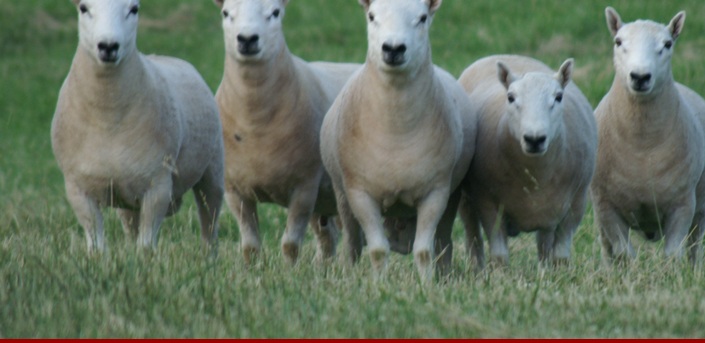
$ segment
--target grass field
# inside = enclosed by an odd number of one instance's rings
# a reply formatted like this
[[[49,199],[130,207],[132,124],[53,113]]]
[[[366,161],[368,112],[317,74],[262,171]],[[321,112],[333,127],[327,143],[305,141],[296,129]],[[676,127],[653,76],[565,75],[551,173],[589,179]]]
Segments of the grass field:
[[[51,152],[49,129],[61,83],[67,74],[77,45],[76,10],[69,0],[0,0],[0,338],[219,338],[339,338],[624,337],[705,338],[705,276],[690,271],[682,261],[666,262],[661,257],[661,245],[634,240],[639,258],[627,267],[603,268],[591,213],[587,215],[575,239],[571,267],[545,272],[539,271],[532,234],[511,240],[510,268],[476,276],[470,271],[462,244],[462,228],[456,222],[454,272],[449,281],[421,287],[411,257],[392,256],[387,281],[373,283],[369,259],[350,267],[341,256],[329,266],[314,263],[315,244],[308,238],[299,264],[287,266],[278,247],[287,211],[275,206],[259,206],[264,244],[264,262],[247,267],[238,248],[239,237],[236,222],[230,211],[224,211],[220,224],[220,256],[215,263],[207,263],[201,250],[195,205],[190,197],[179,214],[163,223],[158,251],[152,255],[140,254],[124,236],[113,211],[107,211],[106,224],[109,252],[100,256],[87,256],[83,232],[65,198],[62,176]],[[687,10],[685,29],[676,46],[673,67],[675,79],[705,95],[705,2],[698,0],[668,1],[446,0],[436,17],[431,32],[435,62],[457,76],[474,61],[490,54],[511,53],[533,56],[556,68],[568,57],[576,58],[575,80],[595,107],[612,83],[611,38],[605,24],[604,7],[612,4],[627,22],[644,17],[667,23],[678,10]],[[194,64],[214,91],[222,76],[224,52],[219,10],[210,0],[144,0],[142,6],[138,46],[142,52],[177,56]],[[367,47],[364,14],[355,0],[293,0],[286,13],[285,30],[290,49],[304,59],[363,62]]]

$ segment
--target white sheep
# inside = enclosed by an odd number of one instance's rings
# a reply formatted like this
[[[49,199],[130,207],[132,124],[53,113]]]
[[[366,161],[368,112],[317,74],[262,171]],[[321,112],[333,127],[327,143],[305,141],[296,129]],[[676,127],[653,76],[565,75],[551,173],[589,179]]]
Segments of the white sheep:
[[[671,60],[675,43],[684,26],[685,12],[678,13],[667,26],[647,20],[624,24],[615,10],[608,6],[606,13],[608,27],[614,38],[614,63],[616,75],[612,86],[595,111],[600,133],[596,173],[590,191],[594,207],[595,221],[600,231],[603,256],[607,261],[613,258],[628,259],[635,255],[629,237],[629,229],[637,230],[649,239],[657,240],[665,237],[664,256],[681,256],[687,247],[691,263],[698,264],[705,223],[705,182],[703,176],[705,169],[705,100],[693,91],[673,80]]]
[[[257,202],[275,203],[289,208],[286,226],[281,245],[285,258],[291,262],[296,262],[309,220],[318,240],[318,257],[323,258],[334,256],[338,233],[330,217],[337,213],[335,198],[330,179],[325,172],[320,155],[320,129],[324,116],[346,81],[361,66],[353,64],[307,63],[289,52],[282,29],[282,20],[289,0],[214,0],[222,10],[226,50],[224,77],[216,95],[222,119],[226,161],[226,199],[239,224],[242,250],[246,261],[253,261],[262,249],[258,231]]]
[[[355,74],[338,97],[326,116],[321,133],[321,147],[324,163],[333,181],[349,253],[355,261],[361,252],[360,225],[364,231],[376,277],[383,274],[391,248],[383,227],[383,217],[418,217],[413,251],[416,264],[423,279],[430,280],[434,257],[434,235],[437,227],[438,253],[445,251],[439,265],[441,272],[447,272],[452,253],[451,230],[460,196],[458,186],[465,175],[474,151],[476,115],[465,92],[450,74],[433,65],[428,31],[434,15],[441,5],[442,0],[359,0],[367,12],[369,42],[367,60],[362,70]]]
[[[588,188],[595,169],[595,158],[598,141],[597,129],[591,106],[580,90],[571,80],[574,64],[572,59],[566,61],[557,73],[537,60],[521,56],[504,55],[484,58],[472,64],[462,75],[459,80],[468,93],[473,104],[479,108],[478,138],[475,157],[468,172],[467,189],[460,207],[460,213],[466,229],[466,246],[478,269],[484,265],[483,241],[480,229],[481,224],[489,240],[491,261],[501,265],[508,264],[507,236],[515,236],[524,231],[535,231],[540,261],[551,259],[557,263],[566,263],[570,256],[572,238],[581,221],[586,208]]]
[[[139,247],[156,248],[159,228],[163,218],[178,211],[182,196],[193,188],[200,218],[202,239],[214,247],[217,239],[217,222],[224,191],[223,176],[224,166],[220,119],[213,94],[194,67],[184,61],[168,57],[142,55],[136,48],[139,0],[73,0],[79,10],[79,45],[68,76],[61,89],[52,125],[52,146],[60,168],[64,174],[68,198],[86,234],[88,250],[104,250],[105,245],[101,207],[116,207],[126,233],[137,239]]]

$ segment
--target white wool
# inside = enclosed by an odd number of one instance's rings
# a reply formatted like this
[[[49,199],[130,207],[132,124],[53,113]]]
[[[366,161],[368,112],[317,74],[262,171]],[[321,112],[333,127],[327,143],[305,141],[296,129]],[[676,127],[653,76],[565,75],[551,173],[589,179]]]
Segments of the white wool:
[[[541,261],[552,259],[559,264],[569,260],[572,237],[581,221],[586,207],[588,186],[594,173],[597,144],[597,129],[590,104],[577,86],[570,81],[574,61],[567,60],[557,73],[539,61],[523,56],[504,55],[484,58],[472,64],[462,75],[459,80],[470,96],[471,101],[480,109],[477,144],[475,158],[468,173],[467,192],[460,207],[460,214],[465,225],[467,247],[478,268],[484,265],[483,241],[480,226],[484,228],[490,244],[491,261],[504,265],[508,262],[507,232],[536,231],[538,252]],[[537,150],[530,149],[526,141],[526,137],[545,137]]]
[[[217,219],[223,196],[223,145],[218,109],[211,91],[193,66],[178,59],[155,56],[146,57],[138,52],[135,45],[138,1],[118,0],[84,0],[76,3],[79,7],[79,30],[80,42],[69,74],[61,90],[52,126],[52,146],[59,165],[64,174],[69,201],[85,231],[89,250],[103,250],[105,245],[101,209],[106,206],[117,207],[126,233],[138,239],[138,245],[147,248],[156,248],[159,228],[164,217],[177,211],[183,195],[192,188],[195,192],[204,243],[215,247],[217,236]],[[99,43],[117,44],[111,55],[101,55]]]
[[[671,58],[676,41],[682,30],[685,18],[685,12],[678,13],[668,26],[645,20],[624,24],[615,10],[608,6],[606,13],[608,26],[615,39],[615,78],[611,89],[600,103],[595,112],[600,134],[596,173],[590,191],[594,207],[596,224],[600,231],[604,257],[608,260],[614,258],[631,258],[634,254],[629,238],[629,230],[633,228],[654,241],[665,237],[664,256],[680,256],[688,250],[690,260],[694,265],[699,263],[705,215],[705,183],[702,176],[705,171],[705,100],[687,87],[674,82],[671,70]]]
[[[321,149],[325,166],[331,176],[335,188],[349,254],[354,259],[358,258],[362,247],[360,227],[364,232],[376,276],[384,273],[391,246],[385,236],[382,217],[418,217],[413,251],[416,264],[423,279],[430,280],[434,257],[434,235],[444,253],[439,262],[442,271],[447,273],[452,253],[450,233],[460,194],[458,187],[465,175],[474,151],[476,116],[467,96],[451,75],[432,64],[428,34],[429,24],[441,1],[403,0],[360,1],[367,12],[369,45],[366,63],[345,87],[326,116],[321,133]],[[389,51],[402,45],[407,47],[392,58]],[[425,23],[420,19],[427,15]]]
[[[325,218],[336,214],[335,197],[330,180],[322,165],[319,147],[319,134],[324,115],[352,73],[359,69],[360,65],[316,62],[308,63],[291,54],[286,45],[281,23],[288,1],[276,0],[215,0],[222,9],[226,53],[224,77],[216,96],[220,108],[226,152],[226,198],[239,223],[243,253],[248,262],[262,250],[255,204],[259,202],[276,203],[289,209],[285,232],[282,238],[282,248],[285,258],[292,262],[297,259],[307,225],[311,225],[318,240],[318,256],[322,258],[334,257],[337,240],[337,231],[333,221]]]

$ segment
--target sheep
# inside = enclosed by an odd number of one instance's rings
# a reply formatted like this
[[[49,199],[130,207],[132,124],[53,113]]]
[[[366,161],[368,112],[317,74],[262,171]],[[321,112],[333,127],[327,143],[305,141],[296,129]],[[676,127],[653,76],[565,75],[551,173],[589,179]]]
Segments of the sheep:
[[[116,207],[126,234],[136,240],[139,248],[156,249],[160,225],[164,218],[177,212],[187,191],[193,189],[200,219],[202,240],[212,248],[216,248],[218,218],[224,191],[223,173],[224,169],[223,144],[220,119],[213,94],[195,68],[186,62],[175,58],[143,55],[136,48],[139,0],[73,0],[79,11],[79,44],[69,73],[61,89],[51,131],[53,152],[64,175],[68,199],[86,233],[88,251],[105,251],[105,242],[101,207]]]
[[[226,55],[223,80],[216,94],[223,124],[226,168],[225,177],[227,202],[237,219],[241,235],[241,248],[246,262],[254,262],[262,249],[258,231],[257,202],[274,203],[288,208],[289,212],[281,246],[285,259],[292,263],[297,260],[307,225],[310,223],[319,241],[317,255],[320,259],[334,257],[338,234],[333,221],[327,218],[336,215],[335,197],[330,180],[323,167],[319,151],[320,129],[325,114],[349,77],[358,69],[361,65],[317,62],[307,63],[289,52],[282,29],[282,21],[288,0],[214,0],[222,10]]]
[[[616,11],[610,7],[606,7],[607,26],[614,37],[614,55],[615,77],[611,89],[599,104],[595,112],[600,133],[596,172],[590,191],[594,208],[595,222],[599,230],[604,260],[628,260],[635,255],[629,237],[630,228],[653,240],[665,239],[664,257],[681,257],[688,248],[688,257],[693,266],[698,266],[705,223],[705,105],[703,98],[687,87],[674,81],[671,68],[671,60],[675,43],[684,26],[685,12],[679,12],[667,26],[648,20],[624,24]]]
[[[483,240],[480,228],[481,223],[489,242],[491,262],[499,266],[508,264],[507,236],[515,236],[522,232],[535,231],[539,258],[543,265],[549,259],[559,265],[569,261],[572,239],[586,210],[588,187],[594,172],[598,141],[597,126],[588,100],[571,80],[574,64],[573,58],[565,61],[557,73],[541,62],[528,57],[509,55],[483,57],[464,71],[459,80],[479,110],[478,136],[475,156],[468,173],[465,192],[460,207],[460,215],[466,229],[466,247],[478,270],[484,266]]]
[[[418,217],[413,252],[416,265],[423,280],[430,280],[434,257],[434,233],[437,240],[437,250],[442,253],[438,265],[441,274],[447,273],[452,253],[451,230],[460,196],[459,185],[466,173],[474,152],[476,115],[467,95],[451,75],[432,63],[428,31],[434,15],[441,5],[442,0],[359,0],[366,12],[368,20],[368,52],[366,62],[347,84],[326,115],[321,132],[321,148],[324,164],[332,179],[338,202],[338,211],[343,222],[343,232],[349,256],[356,262],[362,250],[360,225],[363,229],[376,278],[383,277],[391,248],[382,224],[382,217]]]

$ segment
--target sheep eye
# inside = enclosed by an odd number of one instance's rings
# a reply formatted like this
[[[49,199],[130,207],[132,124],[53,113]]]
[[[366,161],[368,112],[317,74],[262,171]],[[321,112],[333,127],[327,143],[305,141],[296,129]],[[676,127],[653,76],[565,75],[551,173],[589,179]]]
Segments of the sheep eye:
[[[227,10],[223,10],[222,14],[224,18],[227,18],[229,16],[229,12]]]
[[[615,44],[617,47],[621,47],[622,43],[622,40],[618,38],[616,39],[615,40]]]
[[[79,7],[80,12],[83,14],[87,13],[88,11],[87,6],[85,4],[81,4]]]
[[[277,9],[273,11],[272,15],[274,18],[278,18],[280,14],[280,9]]]
[[[370,13],[368,16],[370,22],[373,22],[375,18],[374,14]]]
[[[428,16],[426,15],[422,15],[420,19],[421,24],[422,23],[426,23],[428,18]]]
[[[563,99],[563,95],[564,94],[561,93],[557,94],[555,101],[556,99],[556,102],[561,103]]]
[[[665,44],[665,48],[667,49],[671,49],[672,45],[673,47],[673,42],[671,41],[667,41]]]
[[[139,7],[137,6],[133,6],[130,11],[130,13],[134,15],[138,14],[139,10]]]
[[[516,100],[514,95],[513,94],[509,94],[508,97],[509,104],[510,103],[514,103],[515,101]]]

